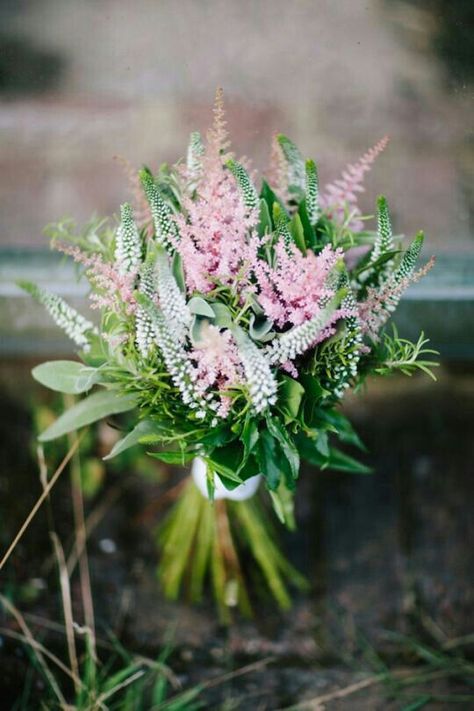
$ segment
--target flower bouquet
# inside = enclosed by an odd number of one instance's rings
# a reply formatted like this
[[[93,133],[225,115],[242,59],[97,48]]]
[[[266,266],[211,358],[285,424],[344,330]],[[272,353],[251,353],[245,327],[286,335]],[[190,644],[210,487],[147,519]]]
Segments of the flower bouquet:
[[[270,168],[258,191],[248,159],[237,160],[229,148],[221,92],[217,92],[213,124],[204,143],[198,133],[191,134],[186,160],[152,173],[147,167],[132,176],[134,204],[122,204],[117,226],[102,221],[75,237],[68,222],[54,229],[53,246],[75,259],[91,284],[91,305],[101,313],[98,325],[81,316],[60,298],[29,283],[20,284],[38,300],[79,347],[81,361],[52,361],[33,369],[34,378],[54,390],[78,395],[94,390],[59,417],[39,438],[46,442],[102,418],[131,411],[133,427],[114,445],[109,458],[141,443],[152,456],[170,464],[191,465],[191,474],[182,483],[178,498],[157,534],[162,551],[159,573],[165,594],[174,599],[186,583],[192,601],[201,599],[210,577],[223,619],[232,605],[251,611],[242,555],[254,563],[246,567],[260,578],[283,608],[289,605],[288,583],[302,587],[306,582],[279,551],[269,511],[270,502],[278,520],[291,529],[294,525],[293,501],[302,459],[317,467],[364,473],[369,470],[336,444],[363,446],[348,419],[337,409],[347,388],[358,388],[369,374],[385,375],[397,369],[409,375],[418,368],[429,373],[434,364],[422,333],[415,344],[383,330],[406,288],[428,271],[433,261],[416,268],[424,237],[421,232],[406,247],[393,235],[386,198],[378,198],[375,230],[367,229],[356,199],[366,173],[387,142],[385,138],[342,174],[342,178],[320,191],[316,163],[304,160],[296,146],[283,134],[274,137]]]

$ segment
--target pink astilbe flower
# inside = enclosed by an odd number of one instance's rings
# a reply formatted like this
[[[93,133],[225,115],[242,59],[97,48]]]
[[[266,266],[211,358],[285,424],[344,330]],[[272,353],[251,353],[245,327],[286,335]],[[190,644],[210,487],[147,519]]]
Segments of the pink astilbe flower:
[[[298,377],[298,371],[297,369],[291,360],[288,360],[280,366],[282,370],[290,374],[293,378],[297,379]]]
[[[125,312],[127,316],[135,313],[137,306],[134,294],[136,274],[132,272],[121,274],[116,264],[105,262],[99,254],[88,255],[77,247],[58,243],[55,248],[71,257],[86,268],[85,272],[88,279],[98,291],[90,294],[91,308],[97,309],[104,308],[109,309],[118,314]]]
[[[389,139],[385,136],[371,148],[354,164],[349,164],[345,169],[340,178],[325,186],[320,195],[320,205],[330,217],[340,223],[344,222],[348,212],[351,216],[348,227],[357,232],[363,229],[363,222],[359,219],[362,213],[358,205],[358,193],[364,192],[363,182],[365,175],[371,168],[376,158],[385,148]]]
[[[190,360],[195,363],[195,387],[202,396],[210,389],[218,389],[220,403],[216,413],[221,417],[226,417],[231,405],[231,399],[227,393],[228,388],[237,385],[243,381],[244,374],[237,346],[231,333],[227,330],[221,331],[215,326],[208,324],[203,327],[200,341],[190,353]]]
[[[334,296],[335,290],[329,286],[328,278],[331,271],[342,256],[342,249],[333,249],[328,244],[318,256],[310,250],[304,256],[294,244],[288,248],[281,238],[275,247],[276,262],[274,267],[255,256],[252,262],[252,269],[257,282],[257,298],[267,317],[281,327],[288,325],[299,325],[316,315],[322,305]]]
[[[187,216],[181,214],[175,217],[179,232],[179,240],[175,242],[175,247],[182,257],[186,282],[189,292],[196,290],[205,293],[213,289],[217,283],[238,286],[241,279],[245,281],[247,273],[246,265],[249,238],[258,220],[258,210],[250,210],[244,204],[234,178],[223,162],[229,158],[227,134],[223,117],[222,98],[218,91],[216,101],[214,126],[208,132],[206,149],[203,158],[203,177],[197,187],[197,196],[194,200],[183,198],[183,206]]]
[[[398,281],[393,278],[389,278],[382,286],[378,288],[370,287],[367,292],[367,297],[363,302],[359,304],[359,317],[361,328],[361,332],[376,341],[379,339],[379,331],[385,324],[396,308],[404,291],[412,284],[417,282],[431,269],[435,260],[433,256],[422,268]]]

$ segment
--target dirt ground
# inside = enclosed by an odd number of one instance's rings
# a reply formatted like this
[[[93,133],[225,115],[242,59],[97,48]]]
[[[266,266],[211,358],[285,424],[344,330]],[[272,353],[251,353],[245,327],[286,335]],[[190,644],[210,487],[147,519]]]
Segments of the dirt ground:
[[[374,476],[321,473],[307,467],[302,473],[297,499],[298,532],[281,538],[290,560],[310,579],[311,592],[295,595],[294,609],[282,615],[269,600],[257,601],[254,620],[236,619],[228,629],[218,624],[212,602],[196,607],[163,601],[156,578],[157,553],[152,532],[162,514],[163,478],[140,475],[129,462],[127,472],[107,471],[104,483],[86,505],[88,513],[100,510],[102,515],[89,540],[89,556],[99,638],[112,631],[128,650],[155,658],[165,639],[172,638],[173,652],[169,663],[185,687],[204,682],[253,664],[248,671],[204,691],[204,708],[277,710],[296,705],[298,709],[409,709],[422,691],[428,693],[423,709],[457,708],[455,693],[467,694],[466,680],[434,674],[432,682],[402,699],[375,678],[383,664],[402,674],[420,664],[414,645],[447,650],[472,633],[473,592],[472,579],[474,432],[474,379],[471,372],[443,372],[437,385],[423,379],[373,383],[365,394],[352,397],[346,408],[368,448],[366,459],[374,468]],[[48,528],[51,516],[66,548],[72,533],[70,492],[67,477],[58,483],[49,506],[41,510],[9,562],[1,584],[3,593],[13,599],[44,644],[62,654],[62,638],[53,625],[61,622],[56,575],[51,561]],[[5,549],[40,492],[32,435],[32,404],[45,401],[45,394],[30,381],[27,364],[4,364],[0,370],[0,398],[4,415],[0,438],[1,550]],[[20,692],[28,662],[23,645],[0,636],[1,707],[9,710]],[[80,618],[78,582],[73,576],[73,598]],[[473,652],[472,642],[459,648],[468,658]],[[0,625],[15,628],[10,619],[3,617]],[[360,691],[351,693],[353,684],[361,684]]]

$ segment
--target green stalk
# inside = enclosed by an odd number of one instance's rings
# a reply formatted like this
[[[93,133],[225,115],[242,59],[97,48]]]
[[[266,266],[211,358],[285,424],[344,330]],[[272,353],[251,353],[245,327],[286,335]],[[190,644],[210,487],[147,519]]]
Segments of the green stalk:
[[[181,584],[186,568],[195,536],[199,526],[201,516],[202,506],[205,501],[191,479],[185,489],[175,508],[170,514],[169,523],[165,537],[161,539],[164,545],[162,561],[158,570],[158,575],[161,581],[165,595],[170,599],[176,599],[179,594]]]

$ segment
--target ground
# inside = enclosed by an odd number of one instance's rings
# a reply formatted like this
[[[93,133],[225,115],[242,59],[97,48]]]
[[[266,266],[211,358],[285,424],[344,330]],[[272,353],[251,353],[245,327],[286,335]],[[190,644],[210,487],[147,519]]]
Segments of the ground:
[[[238,618],[228,629],[219,625],[211,600],[200,607],[163,601],[156,578],[157,554],[153,534],[157,520],[164,514],[163,498],[169,474],[140,476],[129,459],[126,472],[108,471],[104,482],[87,504],[87,514],[98,514],[98,523],[90,535],[89,553],[98,635],[104,641],[111,630],[130,651],[155,658],[167,637],[173,641],[170,665],[183,686],[211,682],[203,693],[205,708],[274,710],[283,708],[314,709],[324,707],[335,711],[342,709],[456,708],[459,700],[471,698],[465,671],[448,666],[473,653],[472,521],[468,505],[473,493],[474,440],[474,378],[460,370],[443,372],[437,385],[423,379],[372,383],[366,393],[351,397],[346,408],[369,450],[365,458],[374,468],[374,475],[344,475],[305,469],[301,476],[297,508],[299,527],[297,533],[281,537],[290,560],[309,577],[311,592],[296,595],[293,610],[280,614],[269,600],[257,601],[253,621]],[[7,565],[2,590],[15,603],[45,645],[63,655],[62,636],[54,625],[62,622],[48,530],[53,522],[67,551],[72,535],[69,481],[64,477],[27,532]],[[31,403],[48,402],[42,392],[30,383],[27,364],[4,364],[1,369],[2,410],[8,427],[2,427],[0,488],[3,505],[0,540],[3,551],[40,493],[32,431]],[[24,646],[3,635],[0,646],[2,699],[11,708],[24,682],[27,659]],[[400,686],[397,681],[427,671],[432,675],[424,684]],[[80,591],[77,576],[73,576],[74,615],[81,620]],[[16,629],[10,618],[3,617],[1,627]],[[378,683],[388,666],[392,673]]]

